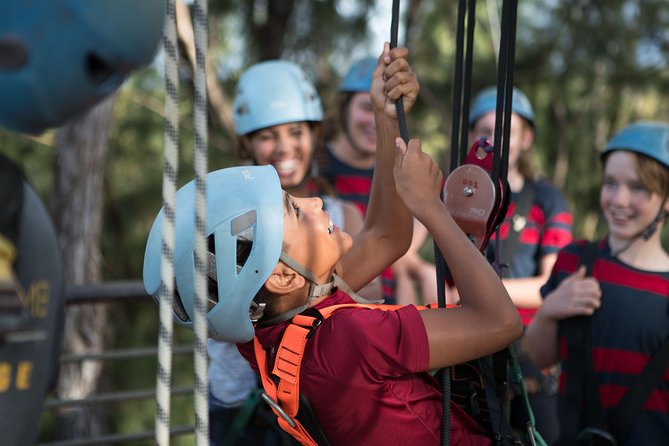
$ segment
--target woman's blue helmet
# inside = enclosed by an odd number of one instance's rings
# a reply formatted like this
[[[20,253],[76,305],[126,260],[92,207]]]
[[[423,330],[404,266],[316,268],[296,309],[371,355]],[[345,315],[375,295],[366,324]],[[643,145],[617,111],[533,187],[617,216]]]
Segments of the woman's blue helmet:
[[[151,62],[161,38],[165,14],[165,0],[32,0],[28,1],[0,0],[0,107],[0,124],[14,131],[39,133],[50,127],[57,126],[99,101],[119,87],[132,70]]]
[[[211,338],[234,342],[246,342],[253,338],[254,333],[250,313],[253,299],[271,274],[282,254],[283,228],[283,196],[278,176],[273,166],[246,166],[223,169],[209,173],[206,178],[207,194],[207,237],[213,237],[214,253],[208,253],[208,277],[217,284],[217,291],[209,295],[209,309],[207,317]],[[174,259],[174,271],[176,287],[175,300],[175,316],[181,324],[192,327],[194,307],[194,278],[195,274],[194,255],[194,182],[190,181],[176,193],[176,213]],[[143,273],[144,285],[148,293],[158,299],[161,285],[161,244],[165,209],[161,209],[150,231],[146,247]],[[250,244],[251,248],[247,258],[240,258],[240,241]]]
[[[474,99],[471,106],[469,116],[469,125],[473,126],[477,120],[487,113],[496,111],[497,97],[497,87],[488,87],[481,91]],[[535,115],[531,103],[525,94],[514,86],[512,98],[512,112],[517,114],[527,120],[534,129],[535,124]]]
[[[664,123],[644,121],[639,121],[628,125],[612,137],[602,152],[602,157],[614,150],[624,150],[636,152],[647,156],[659,162],[669,169],[669,125]]]
[[[358,92],[369,92],[371,88],[372,76],[377,64],[377,59],[373,57],[366,57],[355,62],[351,67],[342,80],[339,88],[339,92],[349,92],[353,93]]]
[[[292,62],[275,60],[258,63],[247,69],[242,75],[237,86],[237,93],[233,106],[233,117],[236,134],[241,136],[260,129],[285,123],[306,121],[319,122],[323,119],[323,112],[320,98],[315,87],[300,68]]]

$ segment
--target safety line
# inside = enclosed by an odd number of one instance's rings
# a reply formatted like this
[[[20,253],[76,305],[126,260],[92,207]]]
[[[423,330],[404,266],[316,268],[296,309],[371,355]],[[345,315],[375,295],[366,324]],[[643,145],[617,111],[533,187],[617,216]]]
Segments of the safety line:
[[[164,219],[162,228],[161,255],[161,283],[159,295],[159,309],[160,321],[158,343],[158,358],[156,388],[156,398],[155,439],[159,446],[169,446],[170,432],[170,419],[173,328],[174,271],[175,213],[176,181],[178,171],[179,109],[178,111],[179,90],[177,47],[176,15],[175,0],[166,0],[165,30],[162,41],[165,54],[165,70],[166,86],[163,179],[162,191],[163,197]]]
[[[207,336],[208,332],[207,315],[207,243],[206,175],[208,167],[207,148],[208,141],[207,122],[207,102],[206,73],[208,38],[207,0],[195,0],[193,13],[196,54],[196,64],[194,76],[194,114],[195,148],[194,164],[195,176],[195,245],[194,309],[193,326],[195,334],[194,361],[195,381],[194,399],[195,415],[195,446],[207,446],[209,428],[207,402],[208,381],[207,372]]]

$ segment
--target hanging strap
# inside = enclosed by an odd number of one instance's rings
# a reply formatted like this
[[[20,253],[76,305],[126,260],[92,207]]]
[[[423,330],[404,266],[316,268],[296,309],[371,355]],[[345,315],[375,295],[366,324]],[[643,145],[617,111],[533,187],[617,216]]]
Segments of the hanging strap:
[[[272,374],[268,373],[266,353],[256,336],[254,339],[254,351],[262,384],[265,391],[263,398],[270,406],[277,417],[279,426],[302,444],[308,446],[317,446],[318,444],[296,418],[299,406],[299,382],[301,366],[306,340],[320,323],[320,319],[301,315],[296,315],[284,334],[278,350]],[[278,387],[272,376],[277,376],[279,380]],[[287,349],[286,344],[290,345],[294,350]]]
[[[527,222],[528,215],[535,196],[535,185],[534,181],[526,180],[517,198],[515,211],[511,222],[508,236],[502,241],[503,247],[501,257],[502,262],[506,263],[510,268],[510,260],[513,256],[520,238],[520,233],[525,226]]]
[[[619,439],[623,439],[628,431],[633,421],[640,411],[653,390],[661,380],[664,373],[669,364],[669,337],[657,352],[653,356],[641,373],[619,403],[611,413],[608,420],[611,432]]]
[[[564,321],[563,325],[567,342],[568,360],[565,370],[567,385],[566,398],[572,410],[576,411],[581,414],[578,424],[574,426],[569,426],[569,430],[566,434],[573,439],[579,437],[583,440],[594,437],[605,438],[609,443],[612,439],[608,433],[596,382],[594,378],[592,359],[591,319],[596,315],[574,317]],[[580,256],[580,265],[586,265],[586,275],[591,277],[599,248],[599,242],[593,241],[585,244]],[[586,430],[581,430],[584,425]]]

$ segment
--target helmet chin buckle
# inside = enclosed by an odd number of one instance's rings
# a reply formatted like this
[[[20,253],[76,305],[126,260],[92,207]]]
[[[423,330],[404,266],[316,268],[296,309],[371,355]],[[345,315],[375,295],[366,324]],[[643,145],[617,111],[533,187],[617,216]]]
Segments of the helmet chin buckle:
[[[261,319],[264,313],[264,311],[266,307],[266,303],[261,303],[259,304],[254,301],[252,301],[250,306],[249,309],[249,316],[252,322],[256,322]]]

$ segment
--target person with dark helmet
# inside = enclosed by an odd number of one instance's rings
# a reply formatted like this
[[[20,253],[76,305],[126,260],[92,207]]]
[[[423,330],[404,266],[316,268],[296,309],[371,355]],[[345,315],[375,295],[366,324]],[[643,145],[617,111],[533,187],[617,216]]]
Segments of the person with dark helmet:
[[[282,425],[304,444],[315,444],[305,431],[295,406],[297,393],[272,391],[278,379],[280,387],[298,384],[330,445],[440,444],[441,408],[441,387],[427,371],[495,352],[508,345],[521,334],[520,319],[497,274],[457,225],[439,197],[442,175],[436,163],[420,149],[420,140],[411,140],[407,145],[399,136],[395,102],[400,99],[409,113],[420,87],[406,60],[409,51],[386,44],[374,70],[371,93],[377,136],[375,172],[365,226],[353,237],[333,224],[319,197],[296,197],[282,190],[276,170],[270,166],[246,166],[219,170],[208,174],[207,212],[209,299],[208,324],[212,338],[237,342],[241,352],[262,375],[264,390]],[[359,298],[355,293],[405,252],[411,241],[414,214],[430,231],[444,253],[460,290],[461,306],[453,309],[428,309],[420,311],[412,305],[386,310],[374,306],[350,307]],[[175,237],[176,318],[190,327],[194,308],[193,181],[177,192]],[[144,282],[148,293],[156,295],[160,286],[160,243],[164,210],[155,219],[147,243],[144,265]],[[292,326],[338,304],[350,306],[310,325],[298,369],[284,358],[292,352],[283,343]],[[451,433],[452,445],[488,445],[493,442],[461,408],[452,406]]]
[[[493,261],[496,254],[501,254],[500,263],[506,266],[503,270],[503,281],[522,318],[524,326],[528,325],[541,303],[540,288],[546,281],[557,257],[557,252],[571,241],[571,234],[573,217],[566,204],[563,194],[542,175],[536,161],[534,142],[536,130],[534,109],[527,96],[519,88],[514,88],[512,95],[512,111],[509,141],[508,181],[511,192],[510,206],[500,228],[500,247],[495,237],[489,243],[487,253],[489,260]],[[559,372],[558,368],[539,370],[517,347],[516,352],[523,376],[524,385],[536,422],[536,427],[549,446],[558,438],[558,427],[556,401],[557,379]],[[472,101],[469,117],[469,137],[471,144],[483,137],[493,142],[496,122],[497,87],[489,87],[480,91]],[[524,431],[526,420],[524,401],[519,396],[519,390],[516,386],[511,403],[511,423],[515,427]]]
[[[153,59],[162,35],[166,0],[111,0],[101,1],[75,0],[34,0],[30,5],[12,0],[0,0],[0,125],[10,130],[37,135],[48,128],[59,126],[109,96],[138,68],[148,65]]]
[[[544,300],[522,340],[529,357],[541,368],[560,363],[563,371],[559,395],[560,445],[588,444],[629,446],[666,444],[669,434],[669,381],[667,377],[667,361],[656,363],[658,373],[655,380],[641,377],[662,346],[665,351],[669,333],[669,254],[662,245],[661,234],[669,214],[669,124],[641,121],[630,124],[611,137],[601,154],[602,168],[600,207],[608,227],[608,234],[597,242],[575,241],[561,251],[548,281],[541,290]],[[647,387],[645,395],[636,387],[640,384]],[[633,399],[639,400],[635,410],[631,408]]]
[[[134,71],[149,64],[153,59],[161,39],[165,12],[165,0],[115,0],[99,1],[77,0],[34,0],[29,2],[0,0],[0,126],[12,132],[39,134],[50,128],[60,126],[115,92]],[[36,444],[45,395],[54,388],[58,377],[65,297],[62,258],[54,225],[45,207],[16,162],[0,154],[0,311],[0,432],[3,446],[20,446]]]

